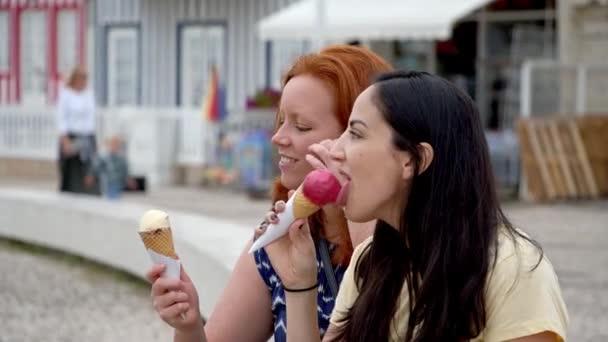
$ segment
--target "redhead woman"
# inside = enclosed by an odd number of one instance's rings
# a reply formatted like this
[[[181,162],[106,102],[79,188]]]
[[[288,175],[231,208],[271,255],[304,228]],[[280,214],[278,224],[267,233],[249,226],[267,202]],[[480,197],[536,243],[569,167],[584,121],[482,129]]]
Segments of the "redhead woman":
[[[276,131],[272,140],[280,156],[279,167],[282,174],[273,187],[273,201],[286,200],[288,190],[297,188],[313,167],[306,158],[312,144],[339,137],[346,127],[356,97],[365,89],[376,74],[391,70],[390,66],[378,56],[363,48],[348,46],[334,46],[298,59],[286,75],[279,108],[276,119]],[[153,282],[152,293],[155,308],[163,320],[175,328],[175,341],[267,341],[272,335],[276,342],[286,341],[287,326],[285,292],[291,290],[282,284],[274,268],[280,261],[275,260],[271,263],[267,253],[263,249],[252,255],[247,253],[251,245],[249,240],[236,264],[227,286],[204,327],[200,318],[198,303],[198,294],[184,269],[181,280],[158,278],[164,268],[157,264],[148,273],[148,279]],[[315,263],[315,271],[322,286],[315,289],[314,315],[318,326],[317,339],[324,336],[335,301],[335,294],[349,262],[355,245],[371,234],[374,225],[349,226],[341,208],[331,204],[309,220],[315,248],[320,251]],[[329,168],[334,165],[331,160],[318,156]],[[357,233],[351,238],[349,229]],[[319,160],[313,158],[312,162],[318,165]],[[326,255],[326,259],[321,258],[322,252]],[[184,313],[185,319],[179,318]]]

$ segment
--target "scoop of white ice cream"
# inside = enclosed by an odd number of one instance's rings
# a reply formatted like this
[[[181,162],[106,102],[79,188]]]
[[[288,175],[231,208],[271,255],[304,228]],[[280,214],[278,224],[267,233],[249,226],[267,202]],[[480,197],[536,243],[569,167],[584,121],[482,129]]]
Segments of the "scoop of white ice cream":
[[[140,220],[139,232],[152,231],[156,230],[160,228],[170,228],[169,216],[166,212],[159,210],[154,209],[148,211],[144,213]]]

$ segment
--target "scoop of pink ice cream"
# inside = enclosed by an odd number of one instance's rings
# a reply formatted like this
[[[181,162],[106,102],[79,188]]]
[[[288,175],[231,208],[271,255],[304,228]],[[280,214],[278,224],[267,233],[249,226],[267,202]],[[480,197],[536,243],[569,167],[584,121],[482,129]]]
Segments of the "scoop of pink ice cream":
[[[310,201],[319,206],[323,206],[327,204],[336,202],[341,189],[341,186],[337,178],[329,171],[325,169],[320,169],[311,171],[305,178],[303,184],[303,193]]]

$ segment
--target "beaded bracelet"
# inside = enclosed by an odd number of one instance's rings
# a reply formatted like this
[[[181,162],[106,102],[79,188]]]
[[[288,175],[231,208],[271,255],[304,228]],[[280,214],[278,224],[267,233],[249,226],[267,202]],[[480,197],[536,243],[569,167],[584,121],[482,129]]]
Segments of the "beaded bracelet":
[[[317,283],[307,288],[299,289],[290,289],[284,286],[283,285],[283,289],[287,292],[304,292],[312,290],[317,288],[319,285],[318,280]]]

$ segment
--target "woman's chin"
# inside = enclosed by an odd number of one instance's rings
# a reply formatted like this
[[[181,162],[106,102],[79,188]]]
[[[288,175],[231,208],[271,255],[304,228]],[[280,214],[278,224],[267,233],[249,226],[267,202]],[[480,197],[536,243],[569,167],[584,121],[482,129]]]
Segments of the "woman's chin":
[[[349,210],[348,206],[344,206],[346,207],[343,207],[344,213],[345,218],[350,221],[356,223],[362,223],[366,221],[361,221],[360,217],[354,213],[353,214],[352,210]]]
[[[288,189],[292,190],[293,189],[297,189],[302,181],[302,180],[297,177],[284,173],[281,173],[280,180],[282,185]]]
[[[348,220],[355,223],[366,223],[376,219],[376,217],[368,212],[362,212],[361,210],[357,210],[351,206],[349,206],[347,201],[347,205],[343,207],[344,214],[347,220]]]

